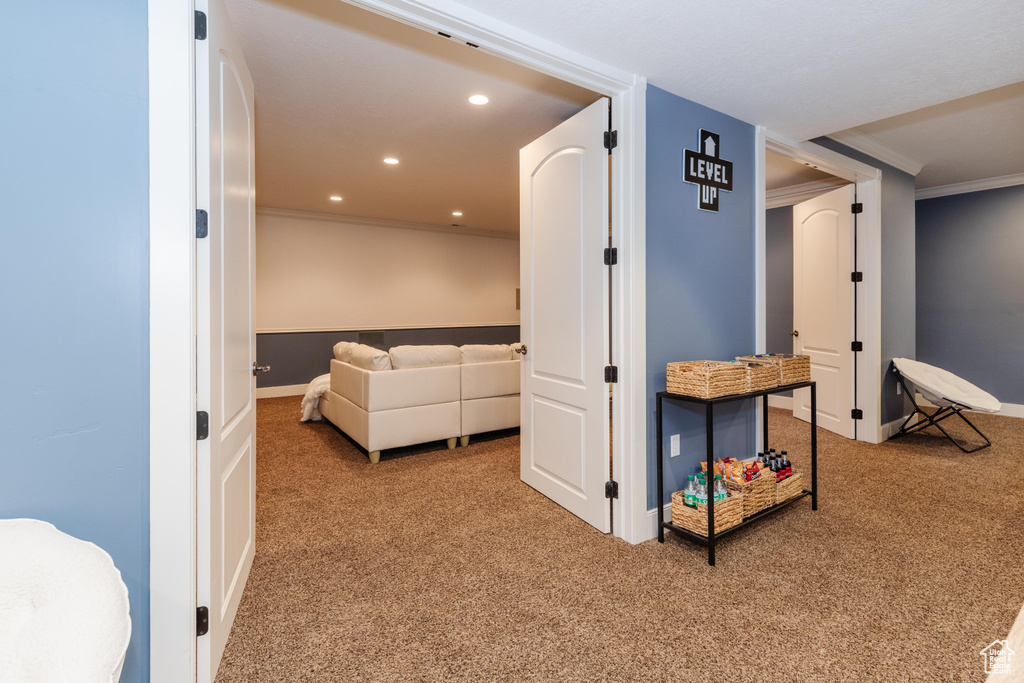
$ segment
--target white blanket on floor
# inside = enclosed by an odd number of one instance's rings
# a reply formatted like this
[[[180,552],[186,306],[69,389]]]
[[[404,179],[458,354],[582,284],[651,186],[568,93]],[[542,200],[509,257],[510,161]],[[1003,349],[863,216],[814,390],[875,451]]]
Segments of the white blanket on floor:
[[[316,377],[309,385],[302,401],[302,415],[301,422],[312,421],[318,421],[322,419],[321,413],[319,411],[319,401],[321,397],[330,387],[330,373]]]

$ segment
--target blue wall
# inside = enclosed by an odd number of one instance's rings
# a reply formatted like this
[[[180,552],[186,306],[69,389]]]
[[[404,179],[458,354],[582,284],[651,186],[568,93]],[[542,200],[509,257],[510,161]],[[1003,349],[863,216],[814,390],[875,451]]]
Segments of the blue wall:
[[[793,274],[793,206],[787,206],[766,210],[766,353],[793,353]]]
[[[665,390],[667,362],[689,360],[724,359],[755,352],[754,150],[755,127],[651,86],[647,89],[647,135],[646,254],[648,509],[657,507],[655,392]],[[666,494],[684,488],[686,475],[694,472],[705,455],[704,411],[666,403],[664,423]],[[683,182],[683,149],[699,149],[698,133],[701,128],[720,134],[721,157],[734,163],[733,192],[722,192],[718,214],[698,210],[698,188]],[[716,406],[716,456],[753,456],[755,420],[752,401]],[[682,456],[668,459],[669,435],[681,433]]]
[[[1002,402],[1024,404],[1024,374],[1021,370],[1021,349],[1024,338],[1024,185],[917,201],[917,359],[949,370],[991,393]]]
[[[0,43],[0,192],[2,243],[0,247],[0,379],[0,518],[27,517],[44,519],[71,535],[96,543],[111,554],[130,591],[133,631],[122,681],[147,681],[149,652],[148,537],[148,154],[147,11],[145,2],[100,0],[86,3],[28,2],[4,5],[5,36]]]
[[[813,142],[856,160],[882,170],[881,191],[881,369],[882,384],[880,405],[881,425],[901,419],[912,410],[905,398],[896,394],[897,382],[891,370],[891,360],[895,357],[916,358],[915,209],[915,179],[909,174],[828,138],[817,138]]]

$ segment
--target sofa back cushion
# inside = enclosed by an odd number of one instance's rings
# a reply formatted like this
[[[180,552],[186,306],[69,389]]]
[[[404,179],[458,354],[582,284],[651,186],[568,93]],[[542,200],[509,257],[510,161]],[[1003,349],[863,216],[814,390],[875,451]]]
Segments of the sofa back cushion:
[[[459,347],[447,345],[407,345],[392,347],[390,351],[391,366],[396,370],[404,369],[456,365],[461,364],[461,352]]]
[[[355,342],[347,341],[340,341],[333,348],[334,357],[338,360],[345,362],[350,362],[351,356],[351,347],[359,345]]]
[[[376,371],[384,371],[393,369],[389,353],[363,344],[357,344],[349,349],[350,358],[349,362],[356,366],[367,370]]]
[[[512,353],[511,346],[504,344],[470,344],[461,346],[462,358],[462,364],[486,363],[490,362],[507,361],[512,359]]]

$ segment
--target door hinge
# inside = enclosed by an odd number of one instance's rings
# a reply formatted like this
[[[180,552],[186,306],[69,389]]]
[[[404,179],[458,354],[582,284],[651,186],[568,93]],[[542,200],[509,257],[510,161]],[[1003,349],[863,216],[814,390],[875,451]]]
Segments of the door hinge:
[[[617,366],[610,365],[605,367],[605,371],[604,374],[606,383],[617,383],[617,379],[618,375],[617,370]]]
[[[617,248],[611,247],[613,248],[604,248],[604,264],[609,266],[617,264]]]
[[[851,344],[851,350],[854,352],[863,352],[863,343],[859,341],[852,341]]]
[[[859,420],[863,419],[863,413],[861,409],[851,409],[851,418],[854,420]]]
[[[197,607],[196,632],[197,637],[206,635],[209,631],[209,609],[205,606]]]
[[[606,131],[604,134],[604,147],[609,150],[609,154],[617,145],[617,131],[614,130],[610,131]]]
[[[207,37],[207,16],[203,11],[195,10],[195,40],[205,40]]]
[[[205,411],[197,411],[196,418],[196,440],[204,440],[208,438],[209,434],[209,414]]]
[[[606,482],[605,489],[605,497],[611,499],[618,499],[618,484],[615,480],[610,480]]]
[[[863,273],[860,271],[855,271],[851,273],[851,282],[858,283],[863,281]]]
[[[863,204],[859,202],[851,204],[851,210],[852,214],[858,214],[863,212]]]
[[[197,209],[196,214],[196,238],[200,239],[208,237],[208,212],[205,210]]]

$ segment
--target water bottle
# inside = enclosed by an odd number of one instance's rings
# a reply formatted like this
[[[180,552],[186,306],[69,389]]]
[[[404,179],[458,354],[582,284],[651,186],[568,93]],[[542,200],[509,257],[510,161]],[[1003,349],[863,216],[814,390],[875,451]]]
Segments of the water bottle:
[[[726,486],[722,475],[715,475],[714,489],[713,494],[715,503],[725,501],[728,495]]]
[[[683,491],[684,495],[684,504],[688,506],[695,507],[696,505],[696,487],[694,483],[694,475],[687,475],[687,484]]]
[[[708,499],[707,489],[705,483],[701,479],[696,486],[696,502],[699,504],[707,505]]]

